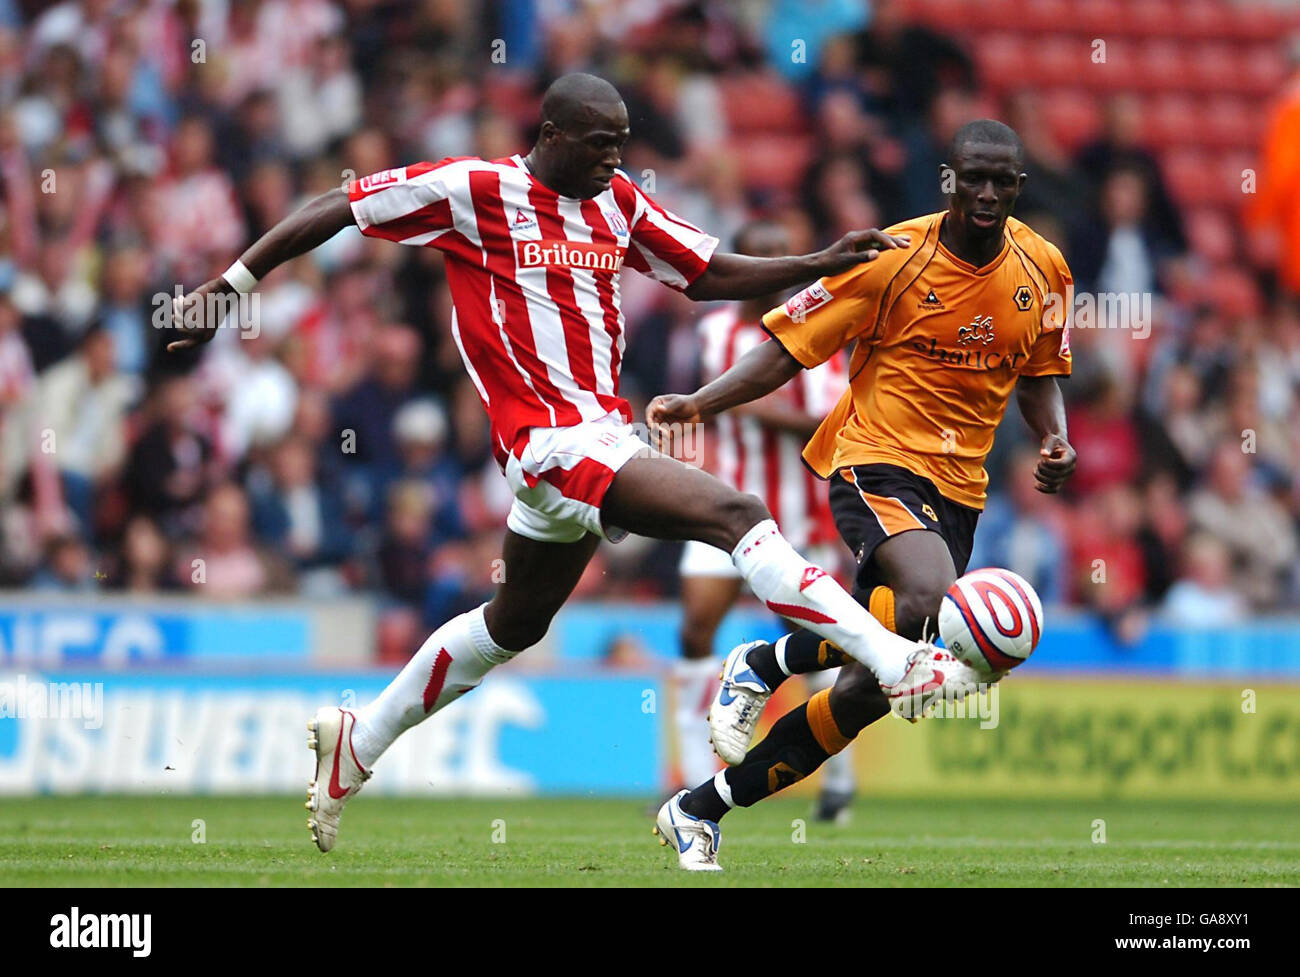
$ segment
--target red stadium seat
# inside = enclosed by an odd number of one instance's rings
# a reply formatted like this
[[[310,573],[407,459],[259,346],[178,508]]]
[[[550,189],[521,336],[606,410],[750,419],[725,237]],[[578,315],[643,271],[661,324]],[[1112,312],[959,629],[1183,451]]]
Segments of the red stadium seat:
[[[1169,36],[1178,18],[1179,4],[1173,0],[1130,0],[1123,5],[1123,10],[1111,29],[1146,36]]]
[[[1019,30],[1023,28],[1022,16],[1023,0],[987,0],[979,4],[971,26],[979,30]]]
[[[1055,32],[1068,28],[1074,17],[1074,3],[1070,0],[1025,0],[1021,5],[1021,29],[1030,31]]]
[[[724,109],[731,130],[738,135],[754,132],[801,132],[807,129],[807,121],[798,96],[794,90],[777,76],[766,73],[753,73],[725,79],[720,83]]]
[[[1203,300],[1207,301],[1225,317],[1234,320],[1257,318],[1262,314],[1263,306],[1262,296],[1254,276],[1244,268],[1229,265],[1216,268],[1203,281],[1201,291]]]
[[[1240,91],[1247,87],[1246,62],[1250,55],[1248,48],[1242,48],[1220,41],[1197,43],[1191,50],[1187,75],[1182,81],[1184,86],[1208,93]]]
[[[1146,91],[1159,91],[1186,88],[1188,80],[1188,61],[1185,50],[1178,42],[1162,38],[1144,41],[1137,50],[1136,55],[1141,67],[1135,78],[1137,85]]]
[[[1083,32],[1098,38],[1104,34],[1111,36],[1128,32],[1125,27],[1129,5],[1122,0],[1080,0],[1074,6],[1070,20]]]
[[[799,184],[811,160],[813,152],[810,138],[789,133],[752,135],[736,139],[736,153],[741,162],[743,183],[750,190],[792,190]]]
[[[1144,74],[1144,69],[1140,59],[1140,47],[1131,40],[1122,38],[1103,38],[1090,39],[1086,44],[1086,69],[1076,81],[1097,91],[1125,91],[1137,89]],[[1093,63],[1094,50],[1104,51],[1105,62]],[[1093,47],[1098,40],[1105,43],[1104,50]]]
[[[1172,145],[1183,145],[1200,143],[1203,133],[1203,121],[1201,111],[1194,97],[1181,93],[1167,93],[1148,100],[1144,103],[1144,129],[1149,147],[1157,149]]]
[[[1042,38],[1031,44],[1026,76],[1023,81],[1027,86],[1089,84],[1089,78],[1106,69],[1107,65],[1094,64],[1091,59],[1092,50],[1087,40],[1081,36],[1067,35],[1051,35]]]
[[[1223,209],[1202,207],[1192,211],[1185,217],[1187,233],[1192,250],[1209,262],[1217,264],[1227,264],[1235,258],[1237,251],[1236,235],[1233,223]]]
[[[1176,13],[1169,23],[1171,32],[1185,37],[1218,38],[1230,32],[1227,23],[1234,17],[1234,5],[1224,3],[1219,0],[1179,0],[1176,6]]]
[[[1044,99],[1044,114],[1054,136],[1071,154],[1096,134],[1101,122],[1101,111],[1096,97],[1080,89],[1059,89],[1047,93]]]
[[[1287,79],[1288,71],[1285,57],[1279,47],[1279,42],[1257,44],[1248,49],[1249,53],[1241,65],[1241,90],[1246,93],[1267,98],[1278,92]]]
[[[973,47],[983,79],[993,90],[1000,91],[1014,90],[1024,86],[1030,59],[1030,41],[1021,35],[992,33],[983,36]]]
[[[1208,189],[1215,181],[1215,170],[1212,156],[1201,150],[1193,148],[1181,148],[1165,152],[1162,165],[1166,182],[1173,197],[1184,204],[1203,205],[1214,202]]]
[[[1201,117],[1201,129],[1202,141],[1208,144],[1221,147],[1239,147],[1253,145],[1260,132],[1260,112],[1256,102],[1248,98],[1234,95],[1215,95],[1206,101]]]

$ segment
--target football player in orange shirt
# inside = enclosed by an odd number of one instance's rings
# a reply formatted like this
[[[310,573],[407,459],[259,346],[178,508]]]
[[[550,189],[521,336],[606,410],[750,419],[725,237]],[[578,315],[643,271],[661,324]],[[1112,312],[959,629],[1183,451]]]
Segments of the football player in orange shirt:
[[[977,120],[957,131],[941,174],[949,208],[888,229],[911,243],[840,275],[823,278],[763,317],[771,339],[748,353],[721,377],[692,394],[659,396],[646,409],[649,423],[693,422],[763,396],[854,343],[849,388],[806,447],[805,461],[830,484],[830,499],[838,530],[859,561],[854,594],[887,628],[913,638],[937,621],[942,596],[966,566],[988,479],[983,464],[1013,390],[1024,418],[1042,444],[1034,476],[1038,490],[1055,494],[1074,470],[1077,457],[1068,442],[1064,405],[1056,377],[1071,373],[1068,324],[1074,296],[1071,275],[1059,250],[1010,214],[1025,182],[1023,145],[1013,129],[993,120]],[[679,817],[715,822],[734,806],[748,806],[809,774],[890,709],[871,673],[814,635],[795,632],[770,645],[738,647],[729,655],[709,716],[715,749],[732,767],[668,802]],[[781,718],[757,747],[748,749],[762,705],[787,675],[840,666],[837,683]]]

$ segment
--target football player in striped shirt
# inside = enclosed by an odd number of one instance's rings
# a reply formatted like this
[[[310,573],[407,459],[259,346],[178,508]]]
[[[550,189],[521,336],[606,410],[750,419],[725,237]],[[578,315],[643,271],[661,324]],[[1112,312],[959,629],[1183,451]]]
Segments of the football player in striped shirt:
[[[878,261],[823,278],[762,318],[772,338],[747,354],[722,377],[692,394],[659,396],[646,409],[649,423],[688,423],[768,395],[805,369],[812,369],[851,345],[850,386],[804,450],[804,458],[830,485],[829,498],[838,529],[859,562],[854,594],[886,628],[908,637],[936,627],[943,594],[966,567],[988,480],[984,463],[1012,392],[1027,424],[1041,442],[1034,476],[1038,490],[1055,494],[1074,470],[1077,456],[1068,442],[1064,405],[1056,377],[1070,374],[1069,315],[1074,300],[1071,275],[1059,249],[1010,215],[1025,180],[1023,147],[1015,131],[995,120],[977,120],[956,132],[941,174],[949,208],[890,228],[910,244],[882,253]],[[807,776],[891,708],[874,677],[813,633],[795,632],[770,645],[742,645],[729,654],[709,715],[713,744],[730,767],[669,804],[679,817],[717,823],[733,806],[748,806]],[[762,742],[748,749],[758,716],[772,691],[789,675],[842,666],[834,686],[778,719]]]
[[[817,478],[802,461],[801,450],[847,387],[847,356],[838,355],[807,371],[766,397],[717,416],[703,441],[707,470],[738,490],[761,497],[793,547],[824,569],[839,565],[841,559],[830,507]],[[685,544],[680,562],[682,617],[680,640],[682,655],[674,667],[674,715],[680,773],[688,784],[700,783],[718,770],[706,720],[721,664],[712,651],[718,627],[741,595],[743,582],[727,552],[695,540]],[[702,317],[697,326],[702,382],[718,378],[741,357],[767,338],[760,321],[764,313],[782,300],[779,294],[733,303]],[[819,800],[814,815],[820,820],[838,820],[853,798],[854,782],[850,752],[834,755],[822,769]],[[790,252],[790,235],[779,222],[760,220],[745,225],[735,236],[735,251],[744,255],[776,257]],[[807,681],[815,689],[830,685],[834,672],[811,672]]]
[[[771,609],[816,631],[868,667],[891,697],[919,708],[949,687],[974,687],[974,672],[934,668],[935,646],[902,638],[880,625],[830,577],[791,548],[762,502],[653,449],[636,437],[628,402],[618,394],[625,327],[618,297],[624,264],[697,300],[740,299],[777,292],[824,275],[838,275],[909,242],[874,230],[852,232],[825,250],[805,256],[759,258],[717,252],[717,240],[654,202],[618,168],[629,131],[627,109],[612,84],[579,72],[557,79],[544,95],[538,139],[528,155],[489,160],[466,157],[387,169],[321,195],[262,235],[224,274],[174,302],[174,318],[186,336],[168,346],[182,349],[210,339],[220,322],[212,300],[249,292],[269,271],[354,225],[369,236],[443,251],[453,307],[453,335],[489,417],[494,454],[515,496],[503,549],[504,579],[491,601],[438,627],[378,699],[356,712],[325,706],[309,724],[317,771],[308,791],[309,827],[320,850],[333,848],[343,807],[371,775],[376,760],[401,733],[477,686],[489,670],[537,643],[576,584],[601,539],[616,541],[630,532],[661,539],[698,540],[726,550],[746,583]],[[674,834],[685,867],[716,870],[717,827],[698,820]]]

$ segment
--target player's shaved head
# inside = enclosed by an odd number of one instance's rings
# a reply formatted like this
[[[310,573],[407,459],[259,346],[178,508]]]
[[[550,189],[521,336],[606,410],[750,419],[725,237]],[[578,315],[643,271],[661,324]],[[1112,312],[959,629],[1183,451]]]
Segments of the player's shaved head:
[[[526,159],[528,167],[542,183],[563,196],[587,199],[609,190],[621,161],[622,149],[630,133],[627,110],[616,88],[606,80],[590,74],[578,72],[564,75],[552,83],[544,94],[541,111],[542,119],[537,141]]]
[[[939,240],[961,259],[980,267],[992,260],[1002,247],[1006,221],[1010,217],[1025,182],[1023,143],[1012,128],[996,120],[980,119],[965,124],[956,131],[949,147],[948,160],[940,166],[941,191],[948,198],[948,209]]]
[[[1017,167],[1023,167],[1025,158],[1024,146],[1018,134],[1009,126],[999,121],[991,119],[979,119],[967,123],[959,128],[954,135],[948,148],[948,157],[951,162],[964,153],[968,147],[978,145],[1001,146],[1014,150]]]
[[[589,73],[575,72],[560,77],[549,86],[544,94],[541,109],[542,122],[550,122],[561,130],[567,130],[580,123],[589,121],[593,114],[603,114],[621,104],[622,99],[617,89],[610,82]]]

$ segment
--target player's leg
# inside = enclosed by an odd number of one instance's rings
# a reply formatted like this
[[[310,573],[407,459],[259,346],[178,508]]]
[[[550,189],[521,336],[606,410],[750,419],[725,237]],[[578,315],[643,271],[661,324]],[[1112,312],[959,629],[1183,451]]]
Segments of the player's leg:
[[[404,732],[478,685],[487,672],[541,639],[558,609],[576,586],[599,541],[599,537],[569,528],[569,540],[536,540],[508,529],[503,548],[504,576],[492,601],[442,624],[374,701],[356,712],[332,707],[321,708],[309,725],[309,746],[316,754],[316,773],[308,789],[309,828],[319,849],[329,851],[336,842],[343,806],[369,780],[373,763]]]
[[[834,686],[781,717],[762,742],[749,751],[742,763],[707,780],[680,800],[681,811],[715,823],[733,806],[748,806],[805,777],[842,750],[866,727],[889,712],[889,703],[874,676],[858,662],[850,661],[841,668]],[[950,527],[951,540],[940,534],[936,517],[934,532],[927,527],[901,530],[882,539],[862,529],[879,522],[855,524],[850,505],[835,505],[837,524],[852,546],[860,534],[867,545],[858,544],[866,559],[858,574],[858,595],[875,595],[885,586],[892,596],[895,628],[906,635],[919,636],[924,628],[936,621],[941,598],[957,575],[957,560],[964,570],[975,521],[944,509],[944,516],[957,525]],[[919,510],[932,503],[909,500]]]
[[[823,822],[843,822],[847,818],[850,806],[857,791],[857,780],[853,765],[853,748],[851,744],[843,750],[830,756],[821,767],[819,774],[818,797],[814,811],[814,819]],[[806,681],[812,694],[832,688],[838,673],[833,671],[818,671],[808,674]]]
[[[507,529],[502,551],[503,579],[491,601],[446,622],[429,636],[408,664],[372,703],[358,711],[352,745],[361,764],[368,768],[399,735],[480,684],[487,672],[542,640],[554,616],[577,584],[600,540],[589,533],[572,542],[538,541]]]
[[[727,553],[693,540],[687,543],[680,562],[682,619],[680,630],[681,658],[675,663],[673,678],[675,701],[674,717],[680,773],[685,783],[694,784],[712,775],[717,767],[717,760],[710,745],[707,715],[721,663],[714,654],[714,641],[718,627],[739,596],[743,581],[735,570]]]
[[[605,495],[601,514],[607,523],[653,538],[696,539],[731,552],[733,563],[757,596],[772,610],[816,632],[870,668],[882,684],[893,685],[907,676],[917,677],[910,657],[918,645],[887,631],[830,576],[801,557],[783,537],[761,499],[735,490],[709,475],[662,456],[633,458],[620,469]]]

